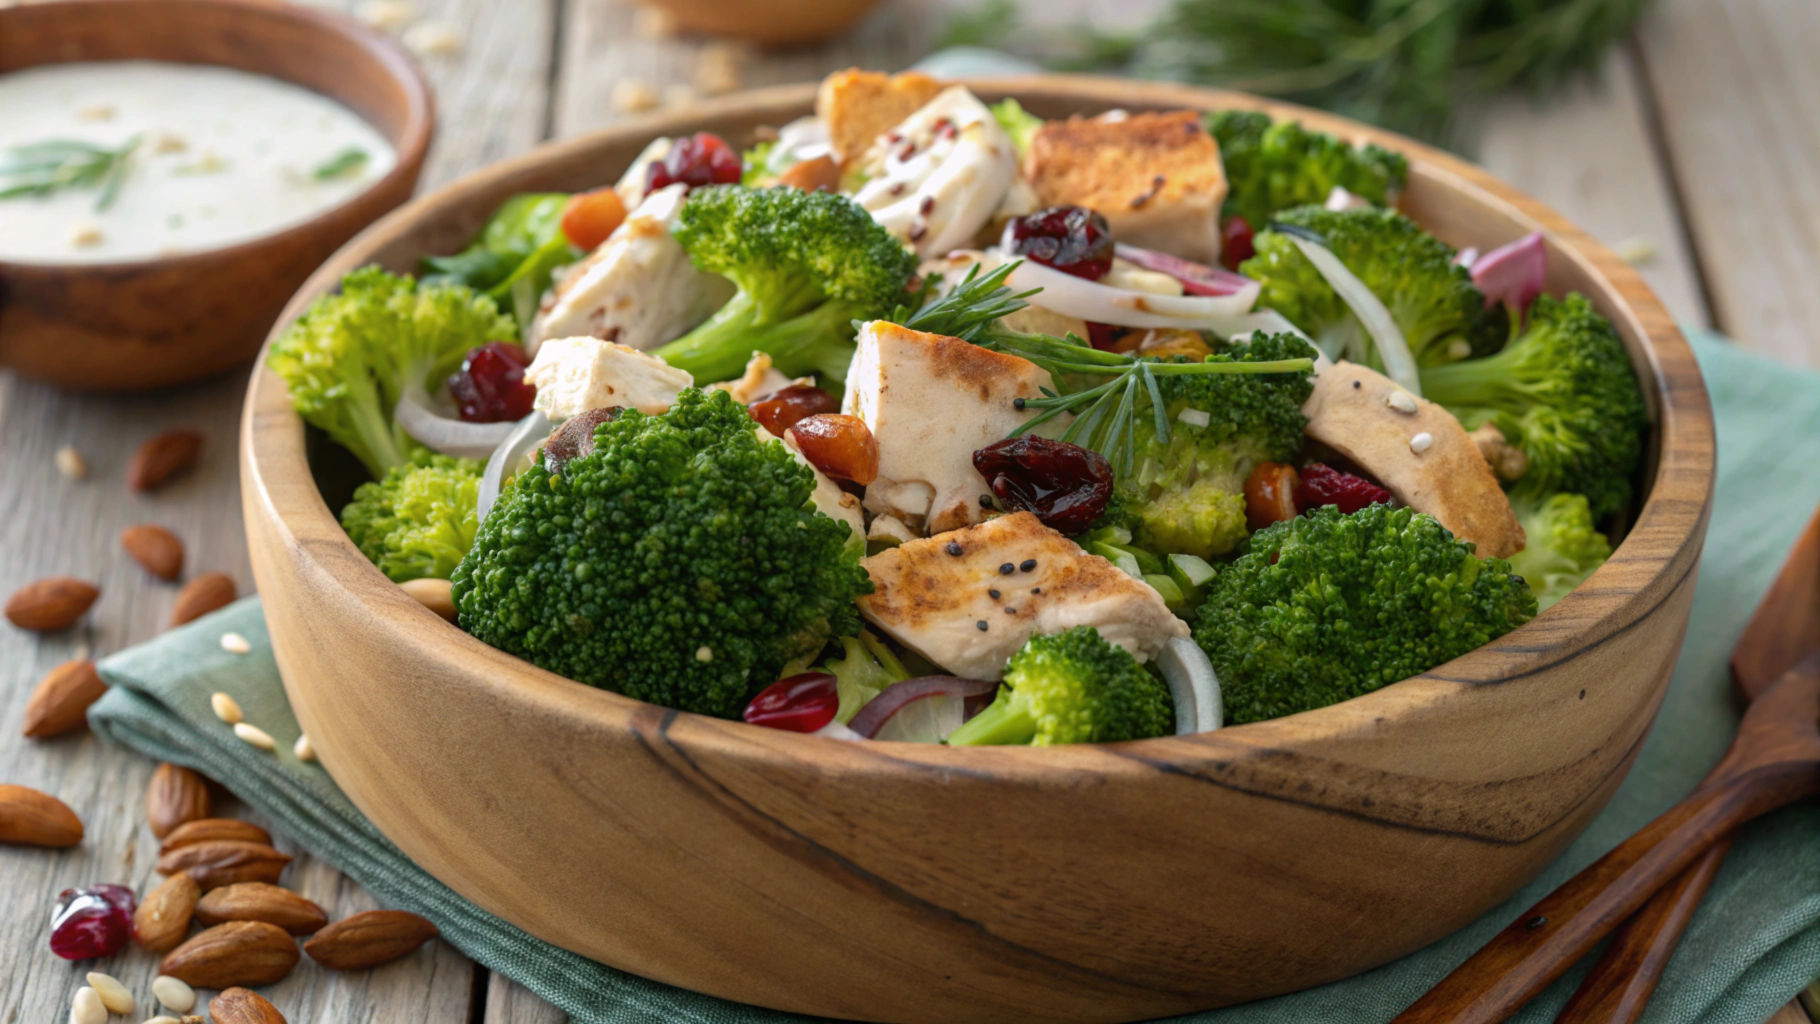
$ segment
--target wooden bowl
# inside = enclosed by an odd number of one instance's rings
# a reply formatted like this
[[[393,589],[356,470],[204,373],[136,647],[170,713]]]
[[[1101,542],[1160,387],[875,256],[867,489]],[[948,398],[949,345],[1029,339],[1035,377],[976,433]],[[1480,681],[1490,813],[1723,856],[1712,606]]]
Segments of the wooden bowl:
[[[281,79],[337,99],[373,124],[397,150],[396,165],[357,196],[292,227],[245,242],[170,258],[103,264],[45,265],[0,261],[0,366],[61,386],[94,390],[146,390],[206,376],[250,359],[289,297],[320,264],[363,228],[411,197],[434,131],[432,91],[411,59],[396,44],[347,18],[304,7],[254,0],[67,0],[0,9],[0,74],[49,63],[140,59],[225,66]]]
[[[878,0],[639,0],[643,5],[662,12],[677,29],[746,40],[765,46],[791,46],[823,41],[846,29],[874,7]]]
[[[1259,107],[1404,151],[1413,165],[1403,208],[1456,245],[1496,246],[1537,228],[1549,233],[1551,290],[1581,289],[1617,324],[1645,387],[1655,424],[1638,515],[1615,556],[1582,587],[1527,626],[1433,671],[1335,707],[1197,736],[1067,748],[966,748],[821,740],[663,709],[574,683],[486,646],[440,620],[387,581],[345,538],[311,478],[303,428],[275,374],[255,372],[242,425],[243,494],[254,569],[289,697],[329,771],[379,828],[428,871],[483,907],[553,943],[650,978],[763,1006],[840,1018],[901,1022],[1128,1021],[1238,1002],[1341,979],[1406,954],[1472,921],[1535,876],[1603,807],[1631,765],[1662,697],[1683,638],[1712,491],[1715,447],[1709,405],[1694,358],[1670,317],[1632,269],[1556,214],[1455,157],[1335,117],[1211,90],[1090,78],[1044,77],[970,82],[988,100],[1012,94],[1046,117],[1114,108]],[[456,250],[508,194],[529,189],[573,190],[612,180],[652,135],[711,130],[736,141],[810,110],[812,87],[766,91],[556,144],[462,181],[386,218],[327,264],[293,301],[289,315],[368,261],[407,270],[422,253]]]

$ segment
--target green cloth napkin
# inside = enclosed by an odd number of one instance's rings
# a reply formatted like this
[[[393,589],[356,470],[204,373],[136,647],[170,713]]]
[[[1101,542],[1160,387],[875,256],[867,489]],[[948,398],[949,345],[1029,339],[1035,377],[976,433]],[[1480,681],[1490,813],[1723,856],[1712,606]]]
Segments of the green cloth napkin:
[[[298,762],[289,751],[299,732],[281,687],[257,599],[250,599],[101,663],[111,691],[89,711],[97,730],[156,759],[187,765],[221,782],[304,848],[365,886],[383,902],[424,914],[458,949],[566,1011],[579,1024],[740,1024],[804,1019],[677,989],[609,968],[542,942],[470,904],[412,863],[359,814],[320,767]],[[1731,646],[1820,497],[1820,376],[1773,363],[1708,338],[1695,341],[1718,417],[1720,460],[1716,501],[1685,649],[1656,725],[1628,779],[1593,825],[1533,883],[1480,921],[1402,960],[1343,982],[1265,1001],[1178,1018],[1196,1024],[1386,1022],[1534,901],[1684,796],[1720,757],[1736,728],[1725,666]],[[1809,801],[1746,827],[1687,933],[1645,1017],[1651,1024],[1759,1024],[1820,972],[1820,807]],[[209,695],[227,691],[280,743],[275,755],[239,742],[211,715]],[[1588,965],[1582,964],[1516,1019],[1550,1022]],[[244,635],[254,648],[247,656],[225,653],[218,640],[228,630]]]

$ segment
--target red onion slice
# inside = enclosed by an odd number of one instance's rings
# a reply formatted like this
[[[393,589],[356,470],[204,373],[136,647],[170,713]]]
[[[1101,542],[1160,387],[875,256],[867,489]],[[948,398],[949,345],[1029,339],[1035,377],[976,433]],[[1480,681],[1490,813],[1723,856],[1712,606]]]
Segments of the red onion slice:
[[[1537,232],[1484,254],[1472,264],[1470,272],[1474,283],[1484,294],[1487,308],[1499,302],[1508,304],[1520,315],[1526,313],[1529,306],[1543,291],[1546,272],[1546,247],[1543,233]]]
[[[1116,256],[1140,267],[1167,275],[1179,281],[1187,294],[1217,297],[1235,295],[1254,283],[1252,279],[1221,267],[1212,267],[1165,253],[1117,242],[1114,248]]]
[[[945,696],[961,700],[964,704],[967,718],[989,703],[999,686],[998,682],[967,679],[952,676],[939,675],[913,678],[891,684],[859,710],[847,726],[865,739],[873,739],[889,719],[905,706],[923,698]]]

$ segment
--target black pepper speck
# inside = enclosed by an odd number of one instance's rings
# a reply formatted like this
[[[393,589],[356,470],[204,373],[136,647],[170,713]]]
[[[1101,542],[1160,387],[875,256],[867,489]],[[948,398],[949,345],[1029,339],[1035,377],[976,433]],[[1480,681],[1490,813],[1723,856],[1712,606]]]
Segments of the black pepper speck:
[[[1018,398],[1014,398],[1013,405],[1015,409],[1022,410],[1026,408],[1027,400],[1019,396]]]
[[[945,549],[948,554],[952,556],[958,557],[963,554],[963,547],[957,542],[950,542],[946,544]]]
[[[989,627],[986,620],[978,620],[976,623],[977,628],[981,631],[987,631]]]
[[[1000,599],[1001,595],[1000,591],[996,589],[989,589],[989,595],[991,599],[996,600]]]
[[[1352,387],[1359,390],[1362,386],[1362,381],[1356,380],[1352,382]]]
[[[1026,559],[1019,567],[1022,572],[1030,572],[1035,570],[1038,564],[1036,559]]]
[[[1016,609],[1012,607],[1008,606],[1005,609],[1006,614],[1011,615],[1016,615]]]
[[[1041,587],[1031,588],[1031,592],[1034,596],[1041,593]]]
[[[1002,575],[1010,575],[1016,568],[1013,563],[1008,562],[1000,564],[999,571]]]
[[[982,508],[990,509],[994,508],[992,495],[982,493],[979,497],[979,503]]]

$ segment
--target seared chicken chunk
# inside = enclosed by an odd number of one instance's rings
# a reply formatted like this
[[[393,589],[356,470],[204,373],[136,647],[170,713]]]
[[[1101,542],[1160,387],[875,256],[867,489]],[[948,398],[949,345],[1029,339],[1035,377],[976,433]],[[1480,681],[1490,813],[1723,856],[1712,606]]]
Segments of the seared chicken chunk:
[[[826,76],[817,94],[816,114],[825,123],[829,145],[836,160],[844,165],[856,160],[870,148],[876,139],[934,98],[943,88],[937,80],[919,72],[905,72],[894,75],[852,68]]]
[[[1475,543],[1478,555],[1504,558],[1523,549],[1527,538],[1481,449],[1456,418],[1442,406],[1416,397],[1379,372],[1343,360],[1319,371],[1303,411],[1308,418],[1307,434],[1354,462],[1407,506],[1431,515],[1460,539]]]
[[[968,244],[992,218],[1016,176],[1017,160],[1012,142],[989,109],[962,86],[949,87],[878,139],[856,163],[866,179],[853,196],[854,201],[869,211],[879,223],[923,256],[939,255]]]
[[[1095,627],[1105,639],[1145,661],[1158,655],[1170,638],[1190,636],[1188,626],[1168,610],[1158,592],[1098,556],[1089,554],[1028,512],[1017,512],[975,526],[904,543],[865,560],[876,591],[857,600],[862,616],[891,637],[957,676],[990,680],[1000,678],[1009,660],[1031,636],[1056,634],[1081,624]]]
[[[647,354],[628,347],[590,337],[552,338],[543,343],[524,378],[536,387],[535,408],[557,423],[589,410],[610,407],[632,408],[651,415],[661,414],[674,404],[678,393],[694,384],[691,375]]]
[[[1036,399],[1051,382],[1049,374],[1025,359],[992,352],[960,339],[910,330],[884,320],[864,324],[848,377],[841,412],[860,418],[873,433],[879,448],[878,477],[867,487],[865,506],[876,514],[891,514],[923,532],[940,532],[980,521],[985,514],[978,500],[988,487],[971,462],[974,451],[1004,437],[1037,413],[1016,408],[1015,399]]]

